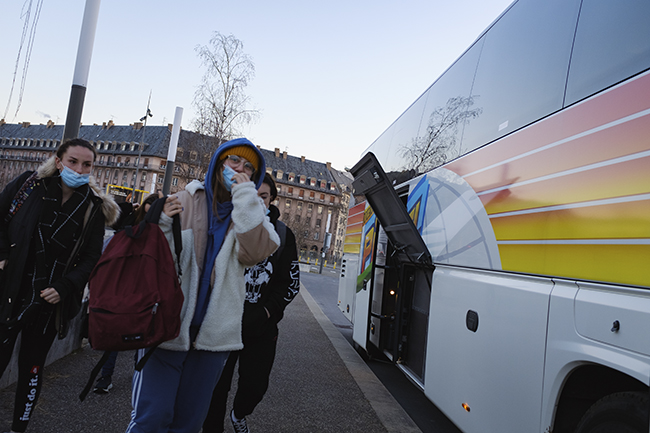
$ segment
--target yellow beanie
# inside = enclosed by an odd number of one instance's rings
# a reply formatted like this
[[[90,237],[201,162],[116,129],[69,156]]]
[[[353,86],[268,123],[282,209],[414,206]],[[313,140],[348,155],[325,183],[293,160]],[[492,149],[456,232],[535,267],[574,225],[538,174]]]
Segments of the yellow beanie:
[[[252,148],[248,146],[236,146],[226,150],[220,155],[219,160],[223,160],[229,155],[236,155],[241,157],[249,161],[255,168],[256,172],[259,171],[259,157],[256,151]]]

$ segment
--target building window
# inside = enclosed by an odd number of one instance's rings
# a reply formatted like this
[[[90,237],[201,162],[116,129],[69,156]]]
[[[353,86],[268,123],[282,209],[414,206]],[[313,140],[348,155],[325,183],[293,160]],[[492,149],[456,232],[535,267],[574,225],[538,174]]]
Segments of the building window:
[[[300,202],[297,202],[297,210],[300,211],[302,210],[302,202],[298,201]]]
[[[310,195],[309,198],[310,200],[314,200],[315,196],[315,192],[314,191],[310,191]]]
[[[289,199],[287,199],[285,203],[285,207],[289,208],[291,205],[291,200]]]
[[[316,232],[314,235],[314,240],[318,240],[319,238],[319,232]]]
[[[148,173],[144,172],[143,171],[141,181],[146,181],[147,175],[147,174]]]
[[[334,204],[334,198],[335,200],[334,196],[330,196],[330,204]]]
[[[288,187],[288,192],[286,193],[290,196],[294,195],[293,194],[293,187]]]
[[[161,161],[160,164],[160,169],[162,170],[166,169],[166,161]]]
[[[282,180],[283,176],[283,171],[279,170],[277,170],[276,175],[276,179],[281,180]]]
[[[326,182],[325,180],[321,180],[320,187],[323,189],[327,188],[326,187]]]
[[[316,180],[313,176],[311,179],[310,177],[310,184],[311,186],[315,186],[316,184]]]
[[[164,175],[160,175],[159,177],[158,175],[157,183],[162,184],[164,183]]]
[[[301,175],[300,178],[300,184],[305,184],[306,180],[306,176],[305,175]]]
[[[190,160],[195,161],[197,158],[197,152],[195,151],[191,151],[190,154]]]
[[[308,206],[308,212],[312,212],[313,208],[313,204],[309,203]]]
[[[316,228],[320,228],[321,224],[321,219],[317,219],[316,222]]]
[[[325,194],[320,194],[320,201],[323,202],[324,202],[325,198]]]
[[[293,173],[289,173],[288,177],[288,181],[291,182],[293,182],[295,179],[295,174]]]
[[[317,209],[317,212],[319,215],[322,214],[323,210],[323,206],[319,205]]]
[[[178,186],[178,182],[179,178],[177,177],[173,177],[172,182],[172,186]]]
[[[295,219],[294,217],[296,223],[300,223],[301,217],[301,215],[295,215]]]

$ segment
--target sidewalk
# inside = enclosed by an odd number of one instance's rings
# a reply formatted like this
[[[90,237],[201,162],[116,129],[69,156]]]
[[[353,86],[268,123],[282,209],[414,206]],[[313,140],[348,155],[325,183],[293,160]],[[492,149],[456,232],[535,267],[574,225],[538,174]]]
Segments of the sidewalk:
[[[324,314],[304,288],[288,308],[280,327],[277,355],[269,389],[265,398],[248,420],[251,431],[255,433],[303,432],[307,433],[320,432],[416,432],[420,431]],[[130,383],[132,372],[132,352],[119,354],[113,382],[114,388],[106,395],[90,394],[83,403],[79,402],[78,395],[100,355],[87,346],[45,368],[45,380],[39,403],[35,410],[28,432],[43,433],[79,433],[83,432],[112,433],[124,431],[130,418]],[[0,431],[9,431],[13,402],[13,385],[0,391]],[[226,432],[231,431],[231,426],[226,425]]]

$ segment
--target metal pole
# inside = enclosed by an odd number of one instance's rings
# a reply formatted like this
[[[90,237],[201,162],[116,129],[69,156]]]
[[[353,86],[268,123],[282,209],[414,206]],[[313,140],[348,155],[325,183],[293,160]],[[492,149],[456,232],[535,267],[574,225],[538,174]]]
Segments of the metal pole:
[[[133,204],[136,192],[136,187],[138,180],[139,168],[141,160],[142,154],[142,150],[145,145],[145,137],[147,118],[153,116],[150,111],[150,105],[151,95],[152,91],[150,89],[150,93],[148,101],[146,113],[144,117],[139,120],[144,120],[144,122],[141,141],[139,146],[139,150],[137,162],[136,166],[135,177],[133,180],[133,185],[131,197],[131,202]]]
[[[175,115],[172,130],[168,152],[166,168],[163,186],[163,195],[166,196],[170,193],[172,179],[174,171],[175,160],[180,131],[183,108],[181,107],[176,107]]]
[[[86,0],[84,13],[72,85],[67,115],[62,140],[62,141],[78,137],[81,119],[85,96],[92,52],[95,36],[99,10],[101,0]]]

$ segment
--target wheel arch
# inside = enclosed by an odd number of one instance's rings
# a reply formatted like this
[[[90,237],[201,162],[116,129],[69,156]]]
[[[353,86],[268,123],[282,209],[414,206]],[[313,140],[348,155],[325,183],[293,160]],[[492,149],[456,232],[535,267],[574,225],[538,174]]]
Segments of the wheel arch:
[[[609,367],[596,364],[589,363],[578,366],[568,375],[558,399],[557,408],[555,412],[553,433],[572,433],[588,409],[601,398],[614,393],[629,391],[649,391],[649,386],[629,375]]]

